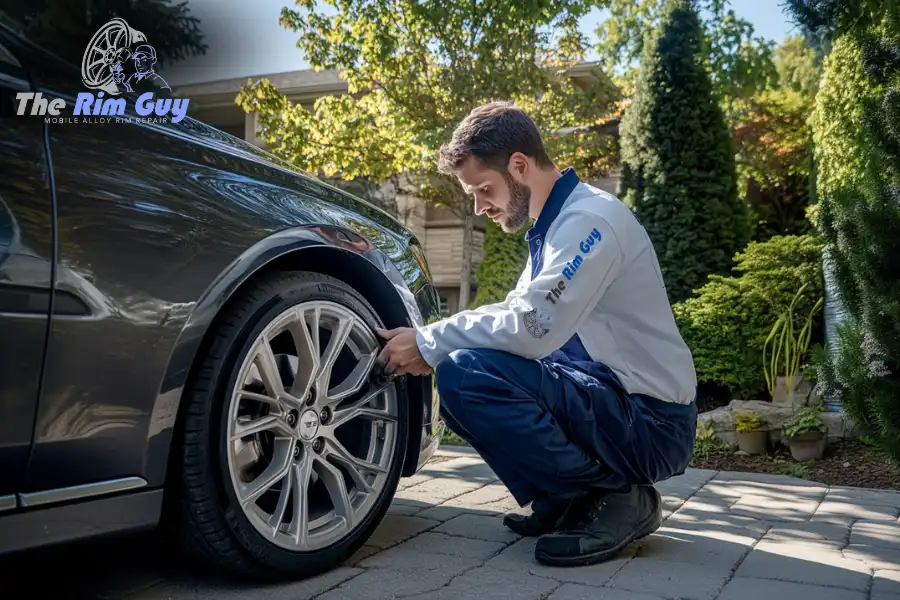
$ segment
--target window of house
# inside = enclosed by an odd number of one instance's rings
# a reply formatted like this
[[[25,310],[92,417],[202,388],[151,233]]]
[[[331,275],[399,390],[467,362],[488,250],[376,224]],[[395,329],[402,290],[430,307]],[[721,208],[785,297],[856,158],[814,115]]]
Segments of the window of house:
[[[448,297],[442,292],[438,291],[439,309],[439,313],[443,318],[451,316],[449,301]]]

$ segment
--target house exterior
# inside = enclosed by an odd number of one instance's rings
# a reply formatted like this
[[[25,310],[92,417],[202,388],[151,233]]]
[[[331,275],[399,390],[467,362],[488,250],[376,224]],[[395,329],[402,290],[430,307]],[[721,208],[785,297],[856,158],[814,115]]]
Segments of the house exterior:
[[[180,97],[190,98],[189,116],[264,148],[266,143],[257,135],[257,118],[255,113],[247,113],[235,103],[236,96],[248,80],[267,79],[283,94],[291,100],[311,110],[319,97],[347,93],[347,84],[336,71],[307,69],[294,71],[182,85],[175,88],[174,93]],[[448,209],[427,204],[401,185],[399,189],[393,184],[386,184],[367,196],[385,199],[394,207],[398,217],[422,242],[442,305],[442,313],[449,315],[463,308],[459,303],[463,253],[463,221]],[[485,224],[485,216],[475,218],[473,262],[470,298],[474,298],[477,284],[474,280],[474,274],[483,257],[482,249]],[[571,68],[568,76],[578,83],[589,85],[603,75],[596,63],[582,63]],[[618,176],[614,175],[592,183],[611,192],[615,192]]]

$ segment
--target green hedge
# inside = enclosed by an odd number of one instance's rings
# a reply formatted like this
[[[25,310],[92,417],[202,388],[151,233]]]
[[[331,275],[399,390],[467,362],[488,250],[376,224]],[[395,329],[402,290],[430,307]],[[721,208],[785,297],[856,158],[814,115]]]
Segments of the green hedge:
[[[478,285],[478,291],[471,305],[475,307],[503,301],[507,295],[515,286],[527,261],[529,250],[523,232],[508,234],[492,221],[488,219],[484,236],[483,252],[484,257],[476,272],[476,281]]]
[[[809,284],[794,312],[798,320],[806,316],[822,293],[821,266],[821,242],[813,235],[797,236],[776,236],[765,242],[752,242],[735,257],[735,275],[729,277],[714,275],[690,298],[673,306],[677,323],[686,342],[692,350],[698,375],[698,382],[727,387],[733,396],[741,398],[761,397],[766,391],[762,362],[763,345],[778,315],[786,309],[801,286]],[[821,313],[818,314],[816,333],[821,329]],[[811,343],[818,343],[818,334]]]

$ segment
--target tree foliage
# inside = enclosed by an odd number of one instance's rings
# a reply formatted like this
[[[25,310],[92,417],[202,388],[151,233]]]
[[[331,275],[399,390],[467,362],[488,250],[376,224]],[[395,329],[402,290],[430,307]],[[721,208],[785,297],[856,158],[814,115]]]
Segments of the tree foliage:
[[[772,235],[801,234],[807,232],[811,226],[806,214],[810,198],[810,175],[812,154],[811,131],[808,118],[818,89],[821,71],[816,65],[814,52],[799,35],[787,38],[773,53],[779,76],[778,86],[760,92],[751,97],[737,100],[732,132],[736,150],[739,195],[749,203],[759,221],[753,239],[763,240]]]
[[[331,1],[338,14],[328,15],[315,12],[315,2],[298,0],[299,10],[283,9],[281,21],[285,27],[301,34],[298,44],[315,69],[337,69],[348,82],[348,94],[318,98],[312,111],[288,101],[266,80],[250,83],[237,100],[246,110],[259,112],[261,132],[276,152],[307,169],[348,178],[364,176],[379,180],[399,172],[422,173],[433,179],[436,151],[473,107],[496,99],[524,100],[544,95],[545,105],[537,119],[550,128],[581,121],[573,113],[591,104],[598,118],[609,111],[614,92],[609,82],[601,81],[595,89],[581,90],[564,79],[565,71],[580,53],[577,17],[583,9],[578,2],[541,2],[527,6],[511,1],[486,4],[420,2],[409,0]]]
[[[757,35],[751,23],[738,17],[728,5],[728,0],[693,0],[692,5],[698,13],[707,15],[701,24],[700,53],[711,77],[713,94],[725,104],[735,97],[748,97],[771,84],[777,76],[771,57],[773,44]],[[638,74],[638,63],[651,34],[659,25],[672,0],[596,0],[595,5],[610,12],[610,17],[599,24],[596,33],[599,39],[597,51],[605,68],[610,72],[616,71],[622,75],[623,86],[630,91],[636,83]]]
[[[620,196],[644,223],[657,252],[672,302],[685,299],[712,274],[729,272],[734,254],[750,240],[750,219],[746,205],[738,199],[733,149],[721,110],[713,97],[709,77],[702,63],[701,28],[696,12],[686,3],[676,3],[662,23],[645,52],[636,94],[621,123],[622,173]]]
[[[191,15],[187,1],[175,3],[171,0],[6,0],[2,9],[8,16],[20,23],[21,31],[32,41],[65,60],[80,65],[82,55],[91,39],[98,29],[113,18],[120,17],[126,20],[131,27],[144,33],[156,51],[160,65],[168,65],[192,55],[204,54],[207,49],[201,29],[199,19]]]

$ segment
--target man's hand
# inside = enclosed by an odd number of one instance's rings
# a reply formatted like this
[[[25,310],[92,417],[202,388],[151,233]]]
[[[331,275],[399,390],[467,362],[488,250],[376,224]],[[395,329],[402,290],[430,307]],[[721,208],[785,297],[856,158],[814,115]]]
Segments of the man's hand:
[[[376,329],[377,334],[388,341],[376,360],[383,365],[386,373],[396,375],[408,374],[422,376],[431,373],[431,368],[422,357],[416,341],[417,329],[402,327],[389,330]]]

